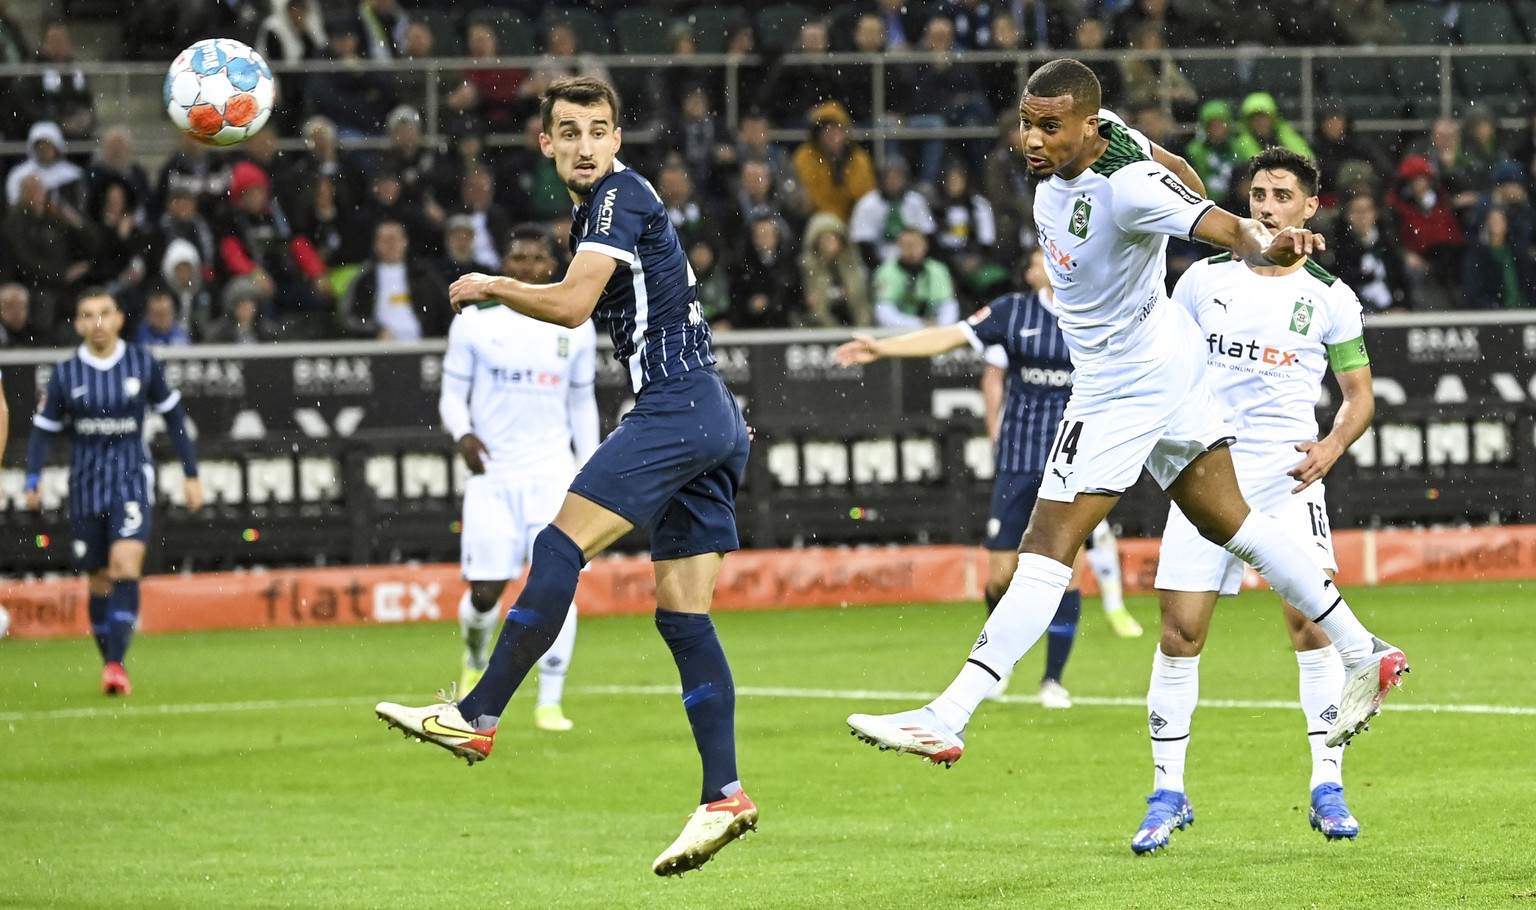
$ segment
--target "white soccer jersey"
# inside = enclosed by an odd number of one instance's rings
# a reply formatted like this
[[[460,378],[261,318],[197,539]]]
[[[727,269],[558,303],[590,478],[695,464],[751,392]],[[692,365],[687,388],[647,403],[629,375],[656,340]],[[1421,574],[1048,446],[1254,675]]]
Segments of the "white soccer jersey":
[[[1156,340],[1167,309],[1165,253],[1168,235],[1189,236],[1200,218],[1215,205],[1189,189],[1165,167],[1152,160],[1152,143],[1109,111],[1100,110],[1101,134],[1109,140],[1109,147],[1091,167],[1070,181],[1057,176],[1040,183],[1034,199],[1034,215],[1062,326],[1077,366],[1117,355],[1156,354]],[[1182,324],[1176,331],[1170,325],[1168,343],[1188,343]]]
[[[1310,260],[1304,267],[1282,276],[1262,276],[1228,253],[1196,263],[1180,279],[1172,297],[1194,317],[1205,340],[1207,361],[1206,381],[1238,434],[1237,449],[1257,456],[1278,453],[1288,462],[1299,463],[1302,457],[1291,448],[1295,443],[1317,439],[1315,408],[1324,374],[1331,366],[1342,371],[1366,365],[1361,302],[1347,285]]]
[[[572,476],[577,465],[573,444],[579,449],[596,444],[595,407],[590,409],[593,427],[572,427],[572,421],[579,416],[571,404],[572,390],[590,389],[595,381],[596,333],[590,321],[573,330],[534,319],[502,305],[465,309],[452,322],[443,368],[447,378],[469,384],[469,430],[489,448],[488,473],[543,472]],[[445,427],[457,436],[460,427]],[[444,406],[445,425],[451,421]]]

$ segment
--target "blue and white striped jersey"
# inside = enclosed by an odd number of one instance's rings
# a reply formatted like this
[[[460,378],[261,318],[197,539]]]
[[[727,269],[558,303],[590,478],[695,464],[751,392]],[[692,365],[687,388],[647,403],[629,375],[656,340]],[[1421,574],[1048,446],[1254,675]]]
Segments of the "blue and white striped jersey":
[[[152,502],[152,465],[144,437],[144,419],[148,408],[164,414],[177,406],[181,394],[167,383],[162,367],[145,346],[119,340],[116,351],[104,359],[93,356],[83,344],[74,356],[54,367],[32,423],[49,432],[70,432],[72,443],[69,508],[74,515],[105,514],[116,503],[125,501]]]
[[[1053,312],[1046,307],[1037,291],[1028,295],[1013,293],[999,297],[960,325],[978,351],[995,344],[1005,354],[1008,373],[1007,391],[996,452],[996,472],[1042,474],[1058,425],[1072,390],[1072,365],[1069,348]]]
[[[629,367],[634,391],[659,378],[714,365],[710,330],[698,302],[695,276],[659,196],[649,182],[615,159],[613,170],[595,184],[586,201],[575,209],[570,241],[572,251],[591,250],[618,260],[623,265],[614,272],[596,306],[593,320],[611,335],[615,359]]]

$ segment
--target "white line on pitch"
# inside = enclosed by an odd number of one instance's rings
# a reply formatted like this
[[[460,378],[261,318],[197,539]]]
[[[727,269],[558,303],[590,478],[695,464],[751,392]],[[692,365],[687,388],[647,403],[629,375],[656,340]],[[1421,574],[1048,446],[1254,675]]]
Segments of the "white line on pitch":
[[[0,712],[0,724],[20,721],[104,718],[134,719],[143,717],[343,707],[361,708],[379,699],[375,696],[149,705],[119,705],[28,711]],[[807,688],[738,686],[737,694],[744,697],[854,701],[927,702],[932,693],[906,691],[815,689]],[[1395,712],[1536,716],[1536,707],[1495,705],[1455,705],[1391,702],[1386,709]],[[600,686],[572,687],[572,693],[587,695],[628,696],[678,696],[679,688],[663,685],[646,686]],[[1294,709],[1299,703],[1282,700],[1212,700],[1201,700],[1200,708],[1249,710]],[[1144,708],[1146,702],[1142,698],[1074,696],[1074,706]],[[420,695],[387,695],[383,699],[415,704],[427,700]],[[1004,703],[1038,703],[1037,697],[1012,695],[1001,698]]]

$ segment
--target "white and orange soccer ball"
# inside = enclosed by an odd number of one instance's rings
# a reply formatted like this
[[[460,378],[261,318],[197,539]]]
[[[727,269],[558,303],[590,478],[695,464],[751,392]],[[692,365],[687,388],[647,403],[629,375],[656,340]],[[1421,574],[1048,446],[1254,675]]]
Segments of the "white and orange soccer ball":
[[[168,114],[177,127],[205,145],[234,146],[260,131],[270,117],[274,103],[275,87],[272,72],[261,56],[248,45],[232,39],[218,38],[199,41],[180,53],[172,63],[164,82],[164,98]]]

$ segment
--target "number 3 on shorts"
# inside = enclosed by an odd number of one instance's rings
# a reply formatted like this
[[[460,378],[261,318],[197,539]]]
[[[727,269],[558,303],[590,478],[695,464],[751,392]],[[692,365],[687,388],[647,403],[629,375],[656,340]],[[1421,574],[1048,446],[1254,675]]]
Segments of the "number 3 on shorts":
[[[139,501],[128,501],[123,504],[124,518],[120,531],[120,536],[130,536],[143,525],[143,516]]]
[[[1048,460],[1053,462],[1063,457],[1066,464],[1073,464],[1083,428],[1083,422],[1062,420],[1059,424],[1055,440]]]

